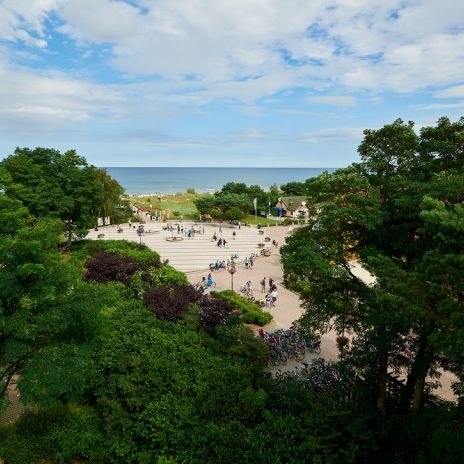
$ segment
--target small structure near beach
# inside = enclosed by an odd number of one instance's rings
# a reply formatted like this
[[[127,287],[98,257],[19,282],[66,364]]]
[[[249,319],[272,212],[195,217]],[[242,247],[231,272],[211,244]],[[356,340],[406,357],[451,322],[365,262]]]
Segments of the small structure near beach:
[[[308,219],[309,215],[309,210],[306,203],[306,196],[287,196],[285,197],[280,197],[278,202],[276,203],[275,207],[278,211],[279,217],[283,217],[295,219]]]

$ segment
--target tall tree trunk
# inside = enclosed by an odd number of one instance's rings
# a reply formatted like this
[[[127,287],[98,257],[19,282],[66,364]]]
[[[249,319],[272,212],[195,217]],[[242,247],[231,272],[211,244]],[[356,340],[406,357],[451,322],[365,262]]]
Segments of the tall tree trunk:
[[[380,412],[385,413],[386,411],[386,388],[387,384],[386,380],[388,364],[388,353],[389,352],[385,351],[380,354],[379,365],[378,378],[377,391],[376,406]]]
[[[422,357],[419,361],[416,379],[414,387],[413,409],[418,409],[422,406],[423,402],[423,398],[425,382],[426,377],[431,365],[433,361],[433,353],[429,343],[427,343],[425,347],[425,351]]]
[[[401,402],[401,406],[404,411],[410,408],[411,400],[413,401],[413,408],[416,409],[421,407],[426,377],[432,363],[433,355],[431,348],[428,341],[429,330],[424,329],[421,333],[419,341],[419,347],[409,374],[408,375],[406,385]]]

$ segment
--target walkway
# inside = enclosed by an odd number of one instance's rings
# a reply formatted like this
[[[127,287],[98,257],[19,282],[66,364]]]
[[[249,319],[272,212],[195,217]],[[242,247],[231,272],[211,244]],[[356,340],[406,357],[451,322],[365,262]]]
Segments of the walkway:
[[[140,239],[135,228],[129,228],[128,224],[122,225],[123,232],[118,234],[116,226],[99,227],[99,231],[91,230],[86,238],[97,239],[99,235],[104,234],[104,240],[123,239],[142,243],[159,253],[162,259],[169,259],[170,264],[177,269],[184,272],[189,272],[209,268],[209,264],[217,259],[222,260],[230,259],[232,254],[238,255],[240,260],[258,250],[257,244],[263,241],[264,235],[259,235],[256,228],[242,226],[239,231],[238,227],[232,228],[227,224],[222,226],[205,224],[200,226],[205,229],[204,235],[196,233],[194,237],[189,239],[177,231],[177,226],[174,232],[162,230],[161,224],[154,222],[148,222],[144,226],[146,232]],[[211,239],[214,233],[220,238],[224,238],[228,243],[226,247],[220,247]],[[183,241],[173,242],[165,240],[174,236],[182,236]],[[183,222],[182,226],[190,227],[193,223]],[[234,230],[236,234],[236,240],[232,239]]]

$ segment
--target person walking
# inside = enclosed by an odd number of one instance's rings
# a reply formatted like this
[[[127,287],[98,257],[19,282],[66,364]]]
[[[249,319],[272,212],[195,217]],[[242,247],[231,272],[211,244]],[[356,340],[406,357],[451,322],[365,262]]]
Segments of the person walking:
[[[236,236],[236,232],[234,230],[232,236],[233,234],[233,240],[235,240]]]
[[[222,226],[220,226],[219,229],[219,233],[222,233]]]
[[[272,292],[274,284],[274,280],[271,278],[269,278],[269,292]]]
[[[270,294],[268,292],[265,296],[265,306],[269,308],[271,308],[272,304],[272,299]]]
[[[272,306],[275,306],[275,304],[278,298],[278,294],[276,289],[274,288],[275,289],[271,292]]]
[[[266,277],[265,277],[261,280],[260,284],[261,282],[262,293],[265,293],[266,289]]]

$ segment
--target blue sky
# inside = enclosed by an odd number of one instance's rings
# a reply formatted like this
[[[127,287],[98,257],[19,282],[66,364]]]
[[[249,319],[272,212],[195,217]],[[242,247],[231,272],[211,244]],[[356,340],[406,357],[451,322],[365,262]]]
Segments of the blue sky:
[[[13,152],[16,146],[46,146],[64,150],[73,148],[97,166],[254,166],[341,167],[357,160],[357,149],[364,128],[377,128],[398,118],[416,121],[416,127],[431,125],[443,114],[455,120],[464,115],[464,4],[458,0],[206,0],[0,0],[0,158]]]

